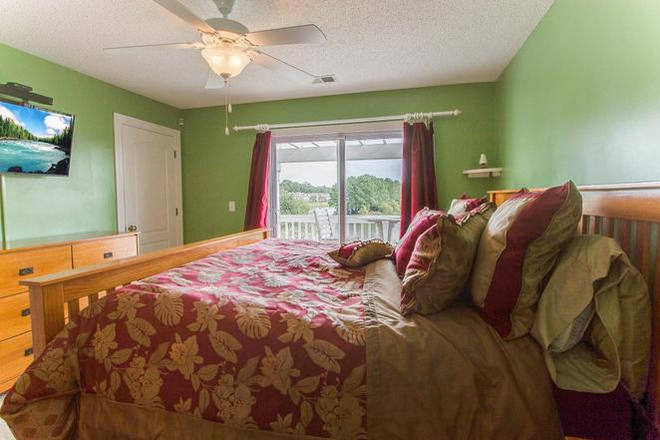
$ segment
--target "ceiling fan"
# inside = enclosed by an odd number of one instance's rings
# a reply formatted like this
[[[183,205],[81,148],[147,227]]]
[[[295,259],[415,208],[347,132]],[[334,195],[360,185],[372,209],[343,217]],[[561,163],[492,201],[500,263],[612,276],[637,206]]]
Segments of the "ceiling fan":
[[[312,24],[251,32],[242,24],[228,18],[234,6],[236,0],[213,0],[222,16],[205,20],[200,18],[176,0],[152,0],[192,26],[200,33],[202,42],[191,42],[167,44],[156,44],[120,47],[104,48],[106,52],[119,53],[158,49],[192,49],[201,50],[201,55],[210,67],[206,85],[209,90],[225,87],[229,78],[239,75],[250,62],[268,69],[286,78],[302,84],[318,83],[320,78],[292,65],[265,53],[261,50],[261,46],[322,43],[327,39],[317,26]]]

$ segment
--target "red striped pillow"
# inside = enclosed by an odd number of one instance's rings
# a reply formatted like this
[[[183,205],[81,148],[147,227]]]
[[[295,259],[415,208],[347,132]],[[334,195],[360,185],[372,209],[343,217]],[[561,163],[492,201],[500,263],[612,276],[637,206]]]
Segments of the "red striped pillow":
[[[579,192],[573,183],[569,181],[563,185],[540,192],[533,193],[522,190],[499,207],[491,217],[481,238],[471,280],[471,290],[474,303],[482,309],[482,315],[498,332],[504,339],[513,339],[529,332],[534,322],[535,308],[539,298],[542,281],[552,268],[558,254],[563,246],[576,235],[582,211],[582,200]]]
[[[416,214],[412,220],[406,232],[396,245],[393,254],[393,259],[395,263],[396,269],[400,277],[404,275],[414,249],[416,243],[419,236],[423,233],[430,227],[436,223],[438,219],[445,212],[430,209],[426,206]]]

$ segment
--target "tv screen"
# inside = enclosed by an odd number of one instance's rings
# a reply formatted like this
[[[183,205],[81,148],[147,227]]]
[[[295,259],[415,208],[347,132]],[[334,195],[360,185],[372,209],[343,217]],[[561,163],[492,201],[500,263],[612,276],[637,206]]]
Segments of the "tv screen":
[[[0,173],[17,173],[63,175],[68,175],[70,164],[74,116],[47,110],[14,104],[0,101]]]

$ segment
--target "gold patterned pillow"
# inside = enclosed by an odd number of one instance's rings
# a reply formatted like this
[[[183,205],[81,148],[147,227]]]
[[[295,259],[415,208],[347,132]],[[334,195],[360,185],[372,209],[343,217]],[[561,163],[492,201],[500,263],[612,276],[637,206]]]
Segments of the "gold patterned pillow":
[[[414,313],[426,315],[438,312],[448,307],[459,295],[467,284],[481,235],[494,209],[491,204],[484,204],[457,219],[450,215],[445,215],[439,218],[436,224],[427,229],[417,240],[410,262],[403,277],[402,296],[400,305],[401,313],[407,315]]]
[[[360,267],[377,260],[391,257],[393,250],[393,246],[378,239],[374,239],[366,241],[355,241],[342,245],[339,249],[328,253],[331,258],[344,266],[351,267]]]

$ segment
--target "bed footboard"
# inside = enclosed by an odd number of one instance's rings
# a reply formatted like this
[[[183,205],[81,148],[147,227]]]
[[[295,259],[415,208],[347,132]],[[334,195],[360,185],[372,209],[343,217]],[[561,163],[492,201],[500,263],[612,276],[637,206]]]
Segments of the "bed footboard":
[[[217,252],[253,243],[268,238],[270,230],[262,228],[215,238],[135,257],[110,262],[100,265],[77,269],[25,280],[19,283],[29,287],[32,326],[33,348],[36,357],[40,354],[48,342],[54,338],[64,326],[66,317],[72,318],[78,314],[82,304],[90,303],[118,287],[170,269]]]

